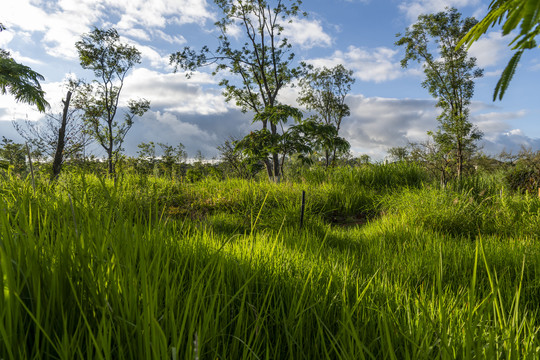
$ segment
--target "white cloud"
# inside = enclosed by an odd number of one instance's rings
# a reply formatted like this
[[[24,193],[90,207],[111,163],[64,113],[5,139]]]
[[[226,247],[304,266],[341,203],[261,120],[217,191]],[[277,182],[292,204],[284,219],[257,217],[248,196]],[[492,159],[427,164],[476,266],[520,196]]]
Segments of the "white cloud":
[[[351,110],[351,116],[343,120],[342,131],[341,135],[348,139],[353,149],[357,152],[366,152],[375,159],[383,159],[388,148],[396,146],[404,146],[410,141],[414,142],[427,139],[426,131],[438,129],[437,117],[440,112],[435,106],[435,100],[429,99],[403,99],[372,97],[365,97],[361,95],[348,95],[347,100]],[[471,120],[485,135],[482,144],[487,144],[485,151],[492,154],[502,151],[505,146],[517,149],[523,144],[528,145],[540,142],[530,138],[512,129],[511,121],[522,117],[526,115],[525,111],[507,112],[497,112],[492,105],[475,102],[472,107],[475,113],[471,116]],[[480,113],[487,110],[490,112]],[[504,140],[501,144],[497,143]]]
[[[382,158],[389,147],[406,145],[409,140],[419,140],[426,137],[426,131],[436,128],[437,124],[436,118],[438,114],[436,109],[434,100],[381,98],[377,97],[368,98],[361,95],[351,95],[346,98],[351,110],[351,116],[343,120],[343,136],[348,139],[354,148],[373,149],[372,155],[377,152],[379,154],[378,158]]]
[[[214,15],[210,11],[206,0],[61,0],[55,3],[49,2],[35,2],[27,0],[13,1],[6,10],[2,9],[3,21],[9,28],[14,27],[23,32],[38,32],[43,33],[43,41],[46,52],[52,56],[76,60],[77,54],[74,45],[80,38],[81,34],[89,32],[93,24],[100,26],[106,23],[117,28],[122,33],[141,40],[150,40],[152,36],[160,36],[166,41],[177,43],[186,41],[180,36],[174,37],[170,36],[164,37],[162,32],[156,32],[169,24],[197,23],[202,24],[208,19],[213,19]],[[120,20],[115,25],[108,22],[116,15],[120,15]]]
[[[150,1],[146,0],[102,0],[105,5],[117,9],[122,15],[120,20],[116,26],[121,29],[129,29],[136,26],[141,26],[144,28],[163,28],[169,23],[173,22],[178,24],[193,23],[203,24],[206,20],[215,18],[209,10],[206,0],[154,0]]]
[[[526,136],[521,129],[513,129],[504,133],[500,133],[491,138],[485,138],[480,142],[483,152],[494,155],[501,153],[504,149],[504,151],[516,154],[523,148],[530,148],[534,151],[540,150],[540,139]]]
[[[36,121],[42,118],[45,114],[38,112],[36,107],[22,102],[16,102],[14,98],[9,93],[4,95],[0,95],[0,121],[27,120]],[[60,82],[41,83],[42,87],[45,92],[45,99],[50,103],[51,107],[50,111],[55,112],[61,111],[61,101],[65,94],[62,81]]]
[[[493,141],[502,133],[508,132],[511,128],[510,121],[524,117],[526,115],[526,111],[522,110],[521,111],[511,112],[491,112],[479,114],[475,114],[471,117],[471,121],[477,125],[480,130],[484,133],[484,139]]]
[[[312,20],[296,18],[289,23],[284,24],[284,28],[283,35],[288,38],[290,43],[298,45],[303,48],[309,49],[317,46],[328,47],[332,45],[332,40],[331,36],[325,33],[319,20]]]
[[[187,42],[185,38],[181,35],[172,36],[168,34],[167,34],[161,30],[156,30],[155,32],[157,36],[169,43],[172,44],[182,45],[186,43]]]
[[[421,14],[426,14],[438,12],[443,11],[447,7],[454,7],[459,9],[468,6],[473,6],[478,5],[482,2],[479,0],[411,0],[409,1],[404,1],[399,5],[399,9],[406,14],[407,19],[413,22],[417,20],[418,16]]]
[[[468,52],[470,56],[476,57],[478,66],[482,68],[500,65],[502,60],[506,61],[511,57],[511,52],[508,46],[509,39],[508,37],[504,38],[500,32],[489,32],[473,43]]]
[[[197,114],[201,115],[218,114],[226,113],[230,107],[225,101],[219,90],[205,88],[204,85],[214,85],[215,81],[209,74],[203,73],[194,73],[191,79],[187,79],[182,73],[170,73],[164,74],[146,69],[142,68],[137,68],[126,78],[123,95],[123,99],[138,98],[145,98],[151,101],[151,106],[163,109],[169,112],[173,112],[183,114]]]
[[[366,48],[360,48],[353,46],[349,46],[346,52],[339,50],[335,52],[328,58],[323,58],[308,60],[306,61],[320,68],[321,66],[332,67],[342,63],[347,68],[354,70],[354,76],[363,81],[372,81],[377,83],[392,80],[404,75],[405,73],[401,68],[399,60],[396,60],[397,50],[384,47],[380,47],[372,49]]]
[[[40,65],[44,64],[44,62],[39,60],[21,55],[18,51],[10,51],[10,56],[16,61],[25,65]]]

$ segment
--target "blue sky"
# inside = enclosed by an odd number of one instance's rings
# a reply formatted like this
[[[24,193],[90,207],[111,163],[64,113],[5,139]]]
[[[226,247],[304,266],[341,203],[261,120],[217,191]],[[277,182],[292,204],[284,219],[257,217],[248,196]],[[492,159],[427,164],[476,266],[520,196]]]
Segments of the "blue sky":
[[[62,82],[69,75],[92,80],[92,74],[81,70],[74,44],[95,26],[101,28],[116,27],[124,41],[136,46],[142,52],[143,60],[128,76],[122,96],[124,102],[131,98],[148,98],[151,102],[151,110],[137,121],[126,138],[125,148],[128,154],[135,155],[138,143],[150,141],[185,145],[189,155],[194,156],[198,149],[209,158],[217,155],[216,147],[230,136],[242,136],[252,128],[250,114],[242,114],[235,106],[224,101],[216,78],[203,69],[188,80],[182,73],[174,73],[168,63],[168,55],[188,45],[198,50],[203,45],[216,46],[218,34],[213,24],[220,15],[212,0],[4,0],[0,4],[1,21],[9,30],[0,33],[0,47],[9,50],[14,58],[42,74],[46,79],[42,84],[54,111],[59,111],[63,95]],[[409,141],[423,140],[427,131],[437,128],[435,101],[421,85],[423,75],[420,66],[415,65],[403,70],[399,63],[404,49],[394,47],[396,35],[414,22],[419,14],[441,11],[447,6],[454,6],[465,16],[484,17],[490,0],[304,0],[302,10],[308,12],[308,17],[296,19],[285,31],[293,45],[297,60],[303,60],[319,66],[332,66],[340,63],[353,70],[356,81],[347,99],[352,115],[344,120],[341,134],[350,141],[354,155],[367,154],[375,160],[383,159],[389,147],[405,145]],[[511,38],[502,37],[497,29],[493,29],[471,48],[470,54],[478,58],[478,65],[484,69],[485,77],[477,81],[471,109],[471,119],[484,133],[483,148],[486,153],[495,154],[504,149],[516,152],[523,146],[540,149],[540,103],[538,96],[540,63],[536,49],[525,55],[503,101],[492,102],[492,93],[499,76],[511,55],[507,45]],[[43,116],[27,105],[15,103],[8,94],[0,97],[0,135],[20,141],[11,124],[13,120],[38,120]],[[297,89],[286,88],[281,95],[281,101],[295,105]],[[94,145],[95,153],[100,154],[99,147]]]

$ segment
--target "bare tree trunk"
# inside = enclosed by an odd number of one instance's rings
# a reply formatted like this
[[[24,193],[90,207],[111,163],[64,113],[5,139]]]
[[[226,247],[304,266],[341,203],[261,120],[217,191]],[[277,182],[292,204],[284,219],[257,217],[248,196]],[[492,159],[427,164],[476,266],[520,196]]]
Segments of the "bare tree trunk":
[[[271,181],[273,177],[273,171],[272,164],[269,159],[264,159],[264,161],[268,176]]]
[[[112,149],[108,149],[108,172],[109,176],[114,176],[115,174],[114,168],[113,159]]]
[[[463,163],[463,152],[462,148],[461,143],[458,142],[457,155],[457,174],[458,180],[461,184],[462,177]]]
[[[63,155],[65,144],[65,133],[67,124],[68,112],[72,93],[68,90],[65,101],[63,99],[64,106],[61,126],[59,130],[56,149],[55,155],[52,167],[52,175],[51,180],[55,180],[59,175],[61,171],[63,160]]]

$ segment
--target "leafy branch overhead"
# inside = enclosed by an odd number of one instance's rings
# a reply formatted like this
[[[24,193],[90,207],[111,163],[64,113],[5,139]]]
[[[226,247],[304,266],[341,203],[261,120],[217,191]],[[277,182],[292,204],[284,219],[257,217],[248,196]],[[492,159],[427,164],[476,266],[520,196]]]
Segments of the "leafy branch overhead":
[[[11,57],[9,52],[0,48],[0,94],[4,95],[8,93],[14,96],[15,100],[36,106],[40,112],[44,112],[50,105],[45,99],[45,93],[40,84],[44,79],[42,75],[34,71],[29,67],[17,62]],[[0,32],[6,30],[5,26],[0,23]]]
[[[488,14],[465,35],[457,46],[467,45],[469,47],[492,27],[502,24],[502,35],[506,36],[513,32],[519,27],[519,31],[510,44],[515,52],[505,68],[495,88],[493,96],[494,102],[497,98],[502,99],[513,77],[518,64],[525,50],[533,49],[537,47],[536,37],[540,34],[540,2],[536,0],[493,0],[490,5]]]

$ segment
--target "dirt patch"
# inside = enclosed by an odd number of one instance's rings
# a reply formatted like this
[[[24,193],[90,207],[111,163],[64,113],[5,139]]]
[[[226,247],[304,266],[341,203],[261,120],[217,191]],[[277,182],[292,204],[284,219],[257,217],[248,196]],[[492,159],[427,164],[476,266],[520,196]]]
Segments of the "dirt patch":
[[[331,216],[329,220],[330,223],[335,226],[346,227],[362,226],[362,225],[366,224],[369,218],[366,213],[359,213],[354,215],[340,215],[336,214]]]

